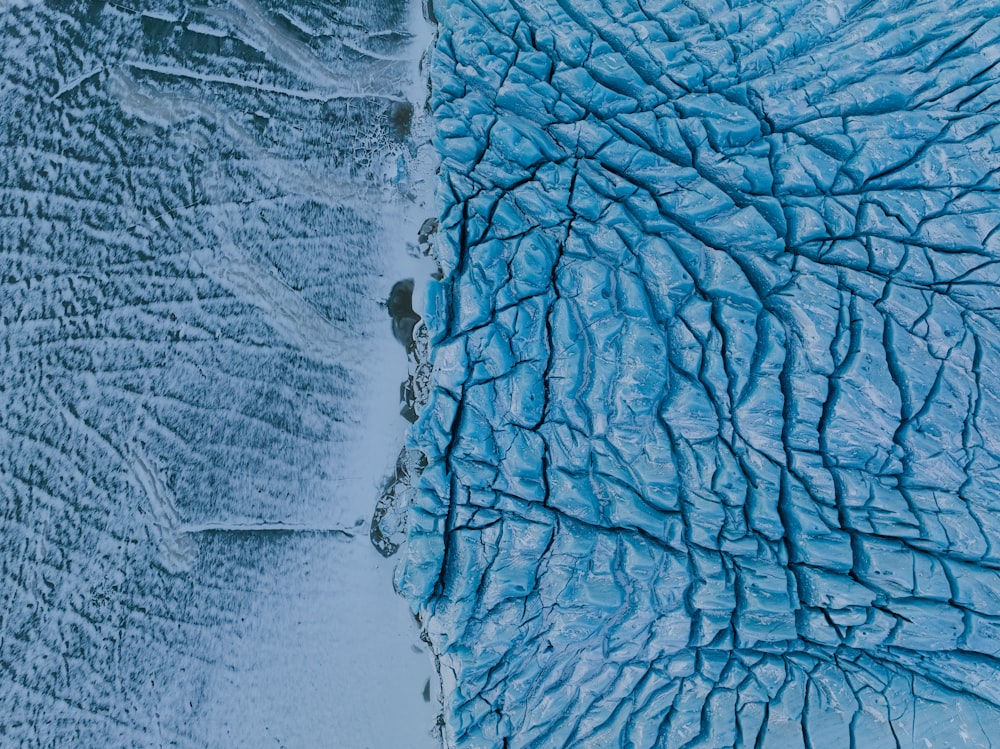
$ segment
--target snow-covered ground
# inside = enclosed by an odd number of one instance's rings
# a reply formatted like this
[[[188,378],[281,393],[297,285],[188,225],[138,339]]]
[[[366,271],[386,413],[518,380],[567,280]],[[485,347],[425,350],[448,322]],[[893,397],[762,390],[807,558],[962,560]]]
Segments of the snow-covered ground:
[[[410,257],[422,220],[434,214],[434,156],[421,112],[427,91],[418,62],[433,33],[412,2],[324,3],[235,0],[200,6],[168,1],[0,4],[0,317],[0,596],[0,747],[431,747],[438,706],[433,666],[412,616],[392,588],[393,566],[371,548],[367,523],[404,438],[398,386],[408,373],[405,352],[392,337],[384,301],[395,280],[426,275],[430,269]]]

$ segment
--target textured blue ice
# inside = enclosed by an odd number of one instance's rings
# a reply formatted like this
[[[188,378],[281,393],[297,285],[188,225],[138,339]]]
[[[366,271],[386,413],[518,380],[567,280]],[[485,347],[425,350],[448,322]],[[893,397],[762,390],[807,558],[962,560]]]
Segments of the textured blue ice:
[[[444,195],[438,243],[446,276],[431,287],[429,311],[436,387],[411,439],[428,459],[411,512],[409,542],[398,582],[415,607],[437,654],[444,691],[444,736],[448,747],[812,747],[984,747],[1000,743],[1000,169],[1000,2],[969,1],[451,0],[435,8],[441,25],[432,75]]]
[[[405,428],[392,412],[394,384],[377,389],[398,352],[382,305],[422,219],[419,125],[409,98],[418,55],[408,0],[49,0],[0,0],[0,749],[370,749],[427,747],[433,713],[420,694],[432,667],[406,640],[408,613],[363,531],[379,473]]]

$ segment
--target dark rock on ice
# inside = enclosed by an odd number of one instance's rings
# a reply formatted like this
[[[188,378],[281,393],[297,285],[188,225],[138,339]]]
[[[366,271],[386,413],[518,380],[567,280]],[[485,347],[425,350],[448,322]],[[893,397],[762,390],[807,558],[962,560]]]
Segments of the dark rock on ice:
[[[387,302],[388,313],[392,319],[392,331],[395,338],[405,347],[409,350],[413,345],[413,328],[420,321],[420,317],[414,310],[412,304],[414,285],[413,279],[406,279],[395,283],[390,292]]]

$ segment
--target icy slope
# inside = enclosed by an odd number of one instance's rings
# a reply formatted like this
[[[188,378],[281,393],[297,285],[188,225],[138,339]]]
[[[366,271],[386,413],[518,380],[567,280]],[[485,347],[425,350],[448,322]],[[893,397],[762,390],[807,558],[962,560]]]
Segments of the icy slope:
[[[1000,135],[1000,4],[993,2],[634,2],[627,0],[454,0],[435,7],[442,27],[433,75],[445,198],[439,243],[447,275],[431,294],[436,390],[412,437],[428,459],[414,508],[401,586],[419,612],[438,656],[445,697],[445,739],[449,747],[984,747],[1000,743],[1000,399]]]
[[[381,479],[399,452],[404,426],[394,399],[407,364],[381,304],[401,272],[397,260],[427,214],[419,195],[434,188],[411,171],[411,116],[427,92],[414,78],[422,46],[408,33],[413,7],[396,1],[330,3],[278,0],[67,2],[0,2],[0,566],[0,748],[105,749],[140,747],[339,749],[432,746],[433,706],[421,694],[433,671],[405,605],[392,591],[391,567],[368,544],[366,525]]]

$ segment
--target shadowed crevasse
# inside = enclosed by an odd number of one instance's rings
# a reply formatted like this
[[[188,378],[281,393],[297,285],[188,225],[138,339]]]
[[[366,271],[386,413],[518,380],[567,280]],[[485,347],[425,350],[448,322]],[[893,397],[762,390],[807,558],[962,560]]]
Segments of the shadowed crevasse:
[[[409,541],[398,584],[418,611],[437,655],[444,690],[444,739],[448,747],[986,747],[1000,742],[1000,493],[1000,332],[997,102],[1000,98],[1000,5],[977,2],[698,2],[464,0],[435,7],[441,26],[432,73],[444,202],[437,245],[446,276],[431,286],[427,320],[433,349],[434,391],[410,439],[427,459],[409,515]]]

